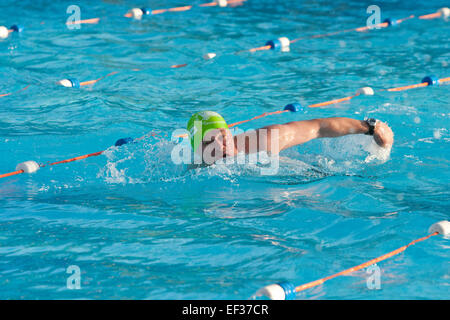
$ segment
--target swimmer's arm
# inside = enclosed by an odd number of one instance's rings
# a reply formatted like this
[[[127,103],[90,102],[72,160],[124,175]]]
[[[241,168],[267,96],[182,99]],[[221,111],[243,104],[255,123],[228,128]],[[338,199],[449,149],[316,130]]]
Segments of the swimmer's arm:
[[[364,134],[369,131],[369,127],[365,121],[341,117],[336,117],[332,118],[326,118],[300,121],[292,122],[280,125],[274,125],[259,129],[267,129],[267,150],[273,152],[278,152],[287,148],[304,143],[313,139],[329,137],[338,137],[351,134]],[[393,142],[393,135],[391,130],[386,124],[379,122],[376,127],[374,133],[375,142],[382,147],[390,147]],[[270,142],[271,136],[275,137],[278,133],[278,146],[271,146]],[[278,129],[277,132],[272,129]]]
[[[327,118],[323,119],[316,119],[320,121],[320,127],[319,134],[318,138],[327,137],[339,137],[344,135],[353,134],[364,134],[368,133],[369,129],[369,125],[364,121],[348,118]],[[393,133],[390,127],[385,123],[378,121],[375,127],[373,136],[374,140],[380,147],[387,148],[391,148],[393,144]]]

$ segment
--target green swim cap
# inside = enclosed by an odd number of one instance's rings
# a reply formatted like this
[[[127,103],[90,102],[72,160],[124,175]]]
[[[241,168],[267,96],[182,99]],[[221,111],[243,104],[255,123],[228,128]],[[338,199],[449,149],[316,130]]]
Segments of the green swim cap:
[[[203,111],[194,114],[190,119],[187,124],[187,128],[191,142],[191,145],[194,151],[195,152],[198,147],[203,139],[207,132],[213,129],[219,129],[224,128],[228,129],[228,126],[225,121],[221,115],[215,112],[209,111]]]

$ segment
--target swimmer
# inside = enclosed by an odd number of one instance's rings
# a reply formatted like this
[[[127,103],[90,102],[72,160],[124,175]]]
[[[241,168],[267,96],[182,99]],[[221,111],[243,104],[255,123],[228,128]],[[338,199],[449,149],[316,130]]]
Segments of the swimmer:
[[[375,119],[358,120],[350,118],[341,117],[323,118],[290,122],[283,124],[274,124],[233,136],[222,116],[215,112],[209,111],[195,113],[190,119],[187,126],[193,152],[196,156],[200,155],[204,164],[211,164],[222,158],[235,156],[242,152],[246,154],[263,151],[273,155],[278,153],[285,149],[303,144],[313,139],[337,137],[353,134],[360,134],[371,135],[378,146],[388,149],[392,147],[394,139],[392,130],[387,124]]]

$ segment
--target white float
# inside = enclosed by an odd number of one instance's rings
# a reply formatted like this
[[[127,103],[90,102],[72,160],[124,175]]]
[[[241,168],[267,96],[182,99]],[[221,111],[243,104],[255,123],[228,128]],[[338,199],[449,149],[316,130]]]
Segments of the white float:
[[[221,7],[227,7],[227,0],[216,0],[216,3]]]
[[[283,48],[289,48],[290,44],[290,40],[286,37],[281,37],[277,39],[280,41],[282,49]]]
[[[134,19],[139,20],[141,19],[144,14],[145,13],[141,10],[143,9],[138,8],[134,8],[129,11],[129,12],[132,16]]]
[[[370,87],[365,87],[358,89],[356,93],[356,94],[363,95],[374,95],[374,90]]]
[[[0,26],[0,39],[4,39],[8,37],[9,35],[9,29],[4,26]]]
[[[71,80],[67,79],[63,79],[63,80],[58,81],[58,85],[59,84],[65,87],[73,87],[73,84]]]
[[[450,234],[450,221],[448,221],[444,220],[436,223],[431,226],[428,231],[431,234],[437,232],[441,235],[445,236],[449,236]]]
[[[260,297],[260,296],[269,298],[271,300],[285,300],[285,292],[283,288],[279,285],[277,284],[273,284],[262,288],[258,290],[255,294],[255,296]]]
[[[23,170],[24,173],[33,173],[37,171],[40,167],[38,163],[34,161],[28,161],[20,163],[16,166],[16,170]]]
[[[205,60],[209,60],[215,58],[216,56],[216,54],[214,53],[207,53],[203,55],[203,59]]]
[[[442,17],[444,18],[448,18],[450,15],[450,9],[447,7],[446,7],[439,9],[438,12],[441,13]]]

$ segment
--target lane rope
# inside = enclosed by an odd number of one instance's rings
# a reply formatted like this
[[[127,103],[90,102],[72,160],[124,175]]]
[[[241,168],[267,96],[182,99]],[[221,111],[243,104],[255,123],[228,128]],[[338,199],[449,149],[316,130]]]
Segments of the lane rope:
[[[347,275],[354,272],[368,267],[377,263],[388,259],[405,251],[409,247],[415,244],[426,240],[434,236],[439,235],[446,237],[450,236],[450,221],[445,220],[436,223],[431,226],[428,231],[429,235],[417,239],[397,249],[358,265],[334,274],[320,279],[296,286],[289,282],[282,282],[275,284],[269,285],[258,290],[253,297],[255,298],[262,297],[266,297],[272,300],[293,300],[299,292],[315,287],[335,278]]]
[[[168,12],[181,12],[188,11],[192,9],[197,6],[191,5],[184,5],[186,6],[175,7],[164,9],[158,9],[152,10],[149,8],[132,8],[123,16],[127,18],[132,18],[136,20],[141,20],[144,16],[151,15],[156,15]],[[199,7],[210,7],[217,6],[222,7],[227,7],[228,5],[235,6],[242,4],[248,0],[216,0],[216,1],[208,3],[197,5]],[[66,22],[66,25],[87,24],[97,24],[102,18],[97,17],[89,19],[81,20],[77,20]]]
[[[80,82],[78,79],[74,78],[63,79],[59,81],[58,80],[58,84],[62,86],[67,87],[79,88],[83,86],[92,85],[105,78],[119,73],[118,71],[114,71],[110,73],[97,79]]]
[[[166,12],[177,12],[186,11],[191,9],[195,6],[190,5],[184,6],[165,9],[152,10],[144,8],[133,8],[124,16],[130,18],[140,19],[145,15],[154,15]],[[83,86],[94,84],[108,76],[108,75],[98,79],[81,82],[75,78],[58,80],[58,84],[66,87],[79,88]],[[228,5],[235,6],[243,3],[248,0],[217,0],[215,1],[198,5],[198,7],[212,7],[216,6],[221,7],[227,7]],[[19,33],[23,31],[24,27],[20,25],[13,25],[9,28],[0,25],[0,39],[7,39],[11,33],[15,32]],[[96,24],[102,19],[98,17],[97,18],[93,18],[81,20],[67,21],[66,25]],[[27,85],[24,89],[9,93],[4,94],[0,94],[0,97],[5,97],[25,90],[31,85]],[[169,68],[181,68],[186,66],[189,64],[185,63],[183,64],[173,65]],[[203,57],[207,60],[212,59],[214,54],[207,54]],[[111,74],[119,73],[117,71]],[[133,71],[139,71],[138,69]]]
[[[384,22],[372,27],[362,27],[342,30],[330,33],[308,36],[290,40],[286,37],[281,37],[275,40],[270,40],[263,46],[255,48],[238,51],[234,53],[236,54],[247,51],[252,52],[268,50],[290,51],[290,44],[291,44],[301,40],[308,39],[321,38],[347,32],[356,31],[360,32],[374,29],[376,26],[381,27],[385,27],[394,26],[407,20],[416,18],[426,20],[434,19],[442,17],[446,19],[450,16],[450,9],[445,7],[434,13],[418,16],[411,15],[405,18],[396,20],[394,19],[386,18]],[[94,84],[110,75],[118,73],[118,70],[98,79],[81,82],[74,78],[58,80],[58,84],[66,87],[79,88],[83,86]],[[9,35],[10,32],[22,32],[23,27],[18,25],[13,25],[9,30],[5,27],[0,27],[0,37],[1,39],[3,34]],[[94,18],[79,21],[69,22],[66,24],[98,23],[101,18]],[[218,55],[215,53],[206,53],[201,57],[205,60],[209,60],[213,59]],[[190,64],[189,63],[173,64],[168,68],[175,69],[186,67]],[[236,3],[245,1],[247,0],[231,0],[227,1],[223,0],[228,4]],[[220,4],[216,1],[216,2],[207,3],[199,6],[215,6]],[[24,90],[20,90],[12,93],[0,94],[0,98],[14,94]],[[168,10],[182,8],[193,7],[191,6],[184,6],[162,10]],[[397,92],[408,89],[410,88],[397,88]],[[143,71],[140,69],[134,69],[131,71]],[[350,101],[354,96],[346,98]],[[425,84],[418,84],[419,88]],[[134,9],[143,11],[145,9]],[[334,102],[327,102],[328,104],[332,104]],[[395,91],[394,89],[389,91]]]
[[[188,11],[192,9],[197,6],[191,5],[184,6],[176,7],[164,9],[159,9],[153,10],[149,8],[133,8],[128,11],[124,16],[128,18],[132,18],[137,20],[141,20],[144,16],[151,15],[155,15],[164,13],[169,12],[179,12]],[[241,4],[248,0],[217,0],[212,2],[196,5],[199,7],[212,7],[217,6],[222,7],[226,7],[229,5],[235,6]]]
[[[286,105],[283,110],[271,112],[267,112],[249,119],[244,120],[229,124],[229,128],[265,117],[288,112],[300,112],[305,111],[305,108],[312,108],[326,106],[350,100],[358,96],[363,95],[369,96],[374,95],[374,90],[370,87],[364,87],[357,90],[357,91],[354,95],[338,99],[335,99],[321,103],[313,104],[303,107],[300,103],[296,102]],[[35,161],[26,161],[18,164],[15,171],[8,173],[0,174],[0,178],[4,178],[25,173],[33,173],[45,166],[51,166],[64,163],[67,163],[101,155],[105,150],[64,160],[45,164],[39,164]],[[377,91],[400,91],[435,85],[439,85],[450,81],[450,77],[439,79],[435,76],[427,76],[422,79],[421,84],[412,85],[387,89],[381,89]],[[118,139],[114,145],[117,147],[144,139],[148,134],[136,139],[130,137]],[[97,80],[87,81],[85,83],[99,80],[105,77],[116,74],[113,72]],[[184,138],[188,136],[187,134],[177,135],[178,138]],[[157,134],[154,133],[149,133],[153,136]],[[67,79],[69,81],[73,80]]]
[[[70,25],[85,24],[97,24],[100,20],[100,18],[91,18],[93,19],[78,20],[70,21],[66,22],[66,25]]]
[[[20,33],[24,30],[24,27],[20,25],[13,25],[9,28],[8,28],[4,26],[0,26],[0,39],[4,39],[8,38],[10,34],[15,32]]]
[[[253,48],[239,51],[236,53],[247,52],[251,52],[253,53],[259,51],[271,50],[280,51],[290,51],[290,44],[292,44],[302,40],[313,39],[328,37],[344,33],[351,32],[363,32],[372,30],[377,29],[397,26],[405,21],[413,19],[420,19],[427,20],[439,18],[444,17],[442,18],[447,19],[450,15],[450,9],[446,7],[440,9],[436,12],[416,17],[415,15],[411,15],[407,17],[401,19],[397,19],[387,18],[381,23],[371,26],[366,26],[349,29],[340,30],[330,33],[313,35],[296,38],[292,40],[284,36],[279,38],[275,40],[270,40],[263,46]]]
[[[405,251],[409,247],[439,234],[445,236],[450,235],[450,221],[441,221],[434,224],[429,228],[428,235],[414,240],[407,244],[388,253],[353,267],[320,279],[296,286],[288,282],[284,282],[267,286],[258,291],[256,295],[264,295],[272,299],[293,299],[300,292],[323,284],[328,281],[338,277],[344,276],[395,256]],[[323,38],[349,32],[363,32],[375,29],[396,26],[408,20],[416,19],[427,20],[441,18],[448,18],[450,14],[450,8],[441,8],[436,12],[419,16],[411,15],[401,19],[386,19],[381,23],[375,26],[346,29],[333,32],[302,37],[290,40],[286,37],[281,37],[275,40],[270,40],[263,46],[236,52],[238,53],[246,51],[253,52],[271,50],[289,51],[290,44],[303,40]],[[68,163],[102,155],[106,150],[96,152],[63,160],[41,164],[34,161],[26,161],[18,164],[15,171],[0,175],[0,179],[26,173],[33,173],[44,167]],[[138,20],[147,15],[155,15],[170,12],[182,12],[194,9],[194,5],[189,5],[171,8],[152,10],[144,8],[133,8],[124,17],[133,18]],[[450,82],[450,77],[439,79],[433,75],[423,78],[421,83],[379,90],[380,91],[398,92],[408,90],[443,84]],[[360,89],[353,95],[306,106],[306,108],[323,107],[348,101],[361,95],[374,95],[374,90],[368,86]],[[293,103],[288,105],[282,110],[271,112],[267,112],[249,119],[229,124],[229,128],[268,116],[289,112],[297,112],[305,110],[299,103]],[[81,82],[73,78],[60,80],[58,84],[67,87],[79,88],[85,86],[92,85],[105,78],[120,72],[114,71],[106,75],[96,79]],[[217,1],[197,5],[197,7],[212,7],[216,6],[223,7],[241,4],[247,0],[215,0]],[[13,33],[19,33],[23,32],[23,26],[14,25],[9,28],[0,25],[0,39],[6,39]],[[77,21],[67,22],[66,25],[83,24],[97,24],[102,18],[93,18]],[[141,140],[146,136],[137,139],[129,138],[123,138],[116,141],[115,146],[119,147],[125,144]],[[1,98],[27,90],[30,84],[18,90],[8,93],[0,94]],[[207,53],[202,57],[206,60],[216,58],[216,53]],[[189,63],[184,63],[170,66],[170,68],[185,68]],[[183,137],[188,135],[180,135]]]
[[[18,93],[22,91],[26,90],[31,86],[29,85],[25,86],[25,87],[14,92],[4,94],[0,94],[0,97],[3,97],[8,96],[13,94]]]

